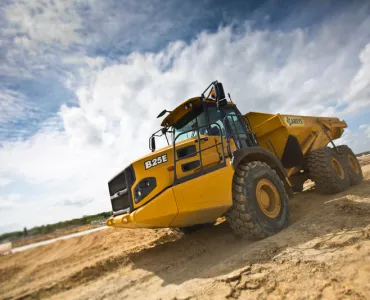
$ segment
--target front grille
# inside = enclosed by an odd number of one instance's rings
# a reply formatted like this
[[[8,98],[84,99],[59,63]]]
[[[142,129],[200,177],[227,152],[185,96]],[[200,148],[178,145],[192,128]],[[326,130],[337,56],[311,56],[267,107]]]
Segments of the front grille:
[[[131,189],[132,185],[135,181],[134,167],[130,166],[120,173],[115,177],[108,183],[109,191],[111,198],[113,212],[117,212],[123,210],[129,210],[132,208],[132,204]]]
[[[119,210],[124,210],[130,207],[130,201],[128,193],[126,194],[120,196],[120,197],[113,199],[112,200],[112,208],[114,212],[121,211]]]
[[[118,192],[123,190],[127,188],[127,184],[126,180],[125,171],[123,171],[119,174],[109,182],[109,188],[110,196],[112,196],[116,194]]]

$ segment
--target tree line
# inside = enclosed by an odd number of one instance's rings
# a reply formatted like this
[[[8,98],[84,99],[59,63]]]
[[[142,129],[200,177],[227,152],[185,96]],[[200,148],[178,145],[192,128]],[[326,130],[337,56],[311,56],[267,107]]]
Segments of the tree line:
[[[65,221],[57,222],[57,223],[38,226],[28,229],[26,227],[21,231],[17,231],[6,233],[0,235],[0,242],[7,241],[12,241],[23,237],[30,236],[35,236],[41,234],[45,234],[54,232],[54,231],[70,227],[78,226],[83,225],[90,224],[95,221],[101,221],[111,216],[113,212],[103,212],[98,214],[92,215],[86,215],[81,218],[77,218]]]

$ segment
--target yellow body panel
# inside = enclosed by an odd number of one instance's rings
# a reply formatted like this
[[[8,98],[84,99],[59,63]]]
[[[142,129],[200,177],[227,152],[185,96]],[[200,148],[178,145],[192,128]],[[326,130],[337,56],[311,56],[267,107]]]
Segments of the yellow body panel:
[[[179,212],[171,224],[172,227],[179,227],[197,224],[213,222],[225,213],[232,204],[232,195],[231,188],[234,171],[233,167],[228,162],[226,167],[220,169],[201,176],[178,185],[173,188],[176,201]]]
[[[174,173],[172,169],[168,170],[169,167],[174,166],[174,153],[172,145],[159,149],[144,157],[143,157],[132,163],[133,169],[134,167],[136,178],[139,178],[132,187],[131,191],[133,196],[136,185],[142,178],[155,177],[156,179],[157,185],[153,191],[141,201],[137,203],[133,200],[133,205],[135,209],[142,206],[166,188],[173,185],[174,177]],[[218,164],[221,158],[217,150],[217,147],[212,147],[202,152],[202,161],[204,167],[209,167]],[[200,168],[185,172],[182,169],[182,165],[193,161],[200,160],[199,154],[179,160],[176,164],[177,179],[200,171]],[[182,148],[194,145],[198,152],[197,136],[178,143],[176,143],[176,151]],[[145,162],[164,155],[167,155],[167,161],[148,169],[145,168]],[[202,150],[216,144],[217,140],[210,136],[207,140],[201,140],[201,148]],[[201,135],[201,138],[206,136]]]
[[[150,202],[129,214],[125,214],[117,216],[113,216],[107,221],[107,225],[116,227],[131,228],[141,227],[145,228],[166,227],[176,227],[213,222],[219,217],[223,215],[232,204],[232,198],[231,189],[226,187],[231,186],[234,171],[228,160],[227,166],[217,170],[167,189],[158,195]]]
[[[170,225],[174,218],[178,213],[178,211],[172,188],[168,188],[160,194],[152,201],[148,203],[144,206],[136,210],[129,214],[125,214],[117,216],[113,216],[107,220],[107,225],[117,227],[132,228],[141,227],[145,228],[166,227]]]
[[[337,118],[288,115],[272,114],[253,112],[245,114],[251,124],[260,146],[265,148],[278,156],[279,160],[282,157],[289,134],[295,136],[301,146],[303,154],[304,156],[308,152],[327,145],[330,141],[324,132],[324,129],[332,140],[339,138],[342,134],[347,125],[345,121],[341,121]]]

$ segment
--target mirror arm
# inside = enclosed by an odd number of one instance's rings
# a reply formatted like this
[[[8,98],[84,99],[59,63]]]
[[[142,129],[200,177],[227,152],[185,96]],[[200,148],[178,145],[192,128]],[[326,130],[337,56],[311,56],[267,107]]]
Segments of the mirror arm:
[[[170,145],[169,142],[168,138],[166,133],[165,132],[165,137],[168,145]]]
[[[205,91],[201,94],[204,99],[204,94],[210,87],[216,83],[217,83],[217,79],[216,81],[211,82],[208,87],[204,90]]]

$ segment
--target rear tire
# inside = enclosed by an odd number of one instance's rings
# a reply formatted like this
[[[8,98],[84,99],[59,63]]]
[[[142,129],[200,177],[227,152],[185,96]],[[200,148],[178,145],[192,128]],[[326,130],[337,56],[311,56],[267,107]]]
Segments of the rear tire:
[[[363,179],[363,175],[361,167],[357,159],[357,158],[351,149],[346,145],[341,145],[336,147],[339,151],[341,155],[346,168],[349,175],[350,184],[352,185],[356,185],[360,183]]]
[[[233,195],[233,205],[226,214],[226,218],[235,234],[239,236],[253,236],[257,238],[264,238],[280,231],[287,226],[289,213],[288,204],[288,197],[283,183],[277,173],[270,166],[263,162],[257,161],[240,163],[235,172],[232,191]]]
[[[311,179],[315,182],[316,188],[318,191],[324,194],[331,194],[341,192],[345,190],[349,187],[350,183],[349,176],[347,169],[343,160],[342,156],[333,149],[328,147],[324,147],[313,151],[309,153],[308,158],[308,167],[310,174]]]

